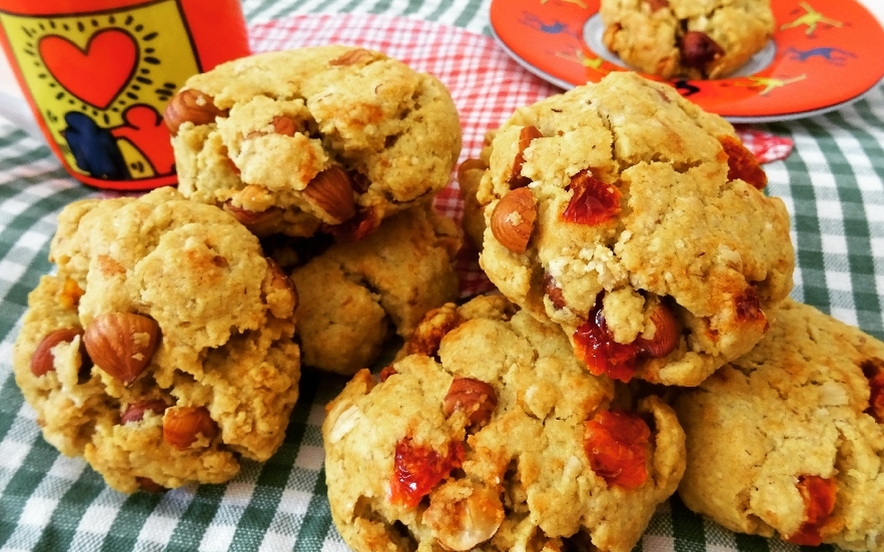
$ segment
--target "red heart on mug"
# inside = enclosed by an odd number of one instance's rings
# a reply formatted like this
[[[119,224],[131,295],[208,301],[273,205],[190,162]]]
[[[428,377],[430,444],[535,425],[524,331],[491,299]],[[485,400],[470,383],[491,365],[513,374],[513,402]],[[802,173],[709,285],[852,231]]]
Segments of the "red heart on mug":
[[[137,64],[138,49],[135,40],[124,31],[116,29],[106,29],[96,33],[89,39],[85,51],[66,38],[55,35],[49,35],[41,38],[38,45],[39,53],[46,67],[59,84],[77,98],[100,109],[106,109],[127,84]]]

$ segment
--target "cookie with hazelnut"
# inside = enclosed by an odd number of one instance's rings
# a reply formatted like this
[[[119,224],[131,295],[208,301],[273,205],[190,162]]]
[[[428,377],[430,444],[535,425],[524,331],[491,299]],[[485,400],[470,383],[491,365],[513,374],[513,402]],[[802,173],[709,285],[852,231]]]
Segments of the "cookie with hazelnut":
[[[329,500],[333,520],[346,543],[356,552],[423,550],[565,550],[571,545],[613,552],[630,552],[656,510],[674,491],[684,468],[684,436],[671,408],[653,395],[634,405],[615,395],[614,381],[593,376],[574,358],[567,339],[557,327],[539,322],[498,295],[480,296],[459,307],[451,303],[428,313],[399,358],[376,377],[367,370],[359,371],[328,407],[322,429]]]
[[[297,399],[300,370],[299,349],[293,340],[296,293],[289,279],[275,263],[265,258],[257,238],[223,209],[186,200],[173,188],[161,188],[141,197],[80,201],[66,207],[59,216],[59,227],[50,245],[50,258],[57,266],[57,273],[44,276],[29,296],[29,306],[14,348],[13,364],[17,383],[34,411],[45,439],[66,456],[82,456],[114,488],[123,492],[171,488],[190,483],[222,483],[238,473],[241,459],[267,460],[282,443],[290,412]]]
[[[375,229],[384,218],[431,197],[447,185],[461,149],[461,131],[457,110],[446,87],[434,76],[419,72],[380,52],[344,45],[327,45],[258,54],[231,61],[189,79],[171,100],[163,117],[172,134],[180,192],[191,199],[224,207],[259,236],[277,233],[302,237],[324,231],[360,238]]]
[[[602,41],[607,48],[634,69],[665,78],[715,79],[725,77],[739,69],[768,44],[774,31],[775,23],[769,0],[713,0],[706,2],[691,0],[601,0],[599,12],[604,26]]]
[[[360,240],[338,240],[327,249],[291,271],[291,278],[299,291],[300,301],[297,309],[298,331],[300,338],[303,364],[329,371],[350,375],[374,363],[394,334],[407,340],[426,312],[458,298],[458,279],[453,263],[463,241],[455,221],[437,214],[430,205],[426,205],[400,212],[385,220],[375,232]]]
[[[884,343],[809,306],[786,299],[767,335],[753,351],[721,368],[698,388],[686,391],[676,399],[675,409],[687,435],[687,469],[678,490],[686,506],[737,532],[780,537],[794,544],[814,546],[825,542],[849,550],[884,551],[884,434]]]
[[[790,293],[794,260],[788,212],[780,199],[765,195],[766,175],[728,122],[684,99],[672,87],[620,71],[595,84],[588,84],[520,109],[498,129],[477,195],[487,223],[479,265],[503,294],[538,318],[555,322],[565,330],[580,357],[593,372],[626,381],[634,377],[668,385],[695,386],[722,365],[748,352],[765,334],[779,302]]]

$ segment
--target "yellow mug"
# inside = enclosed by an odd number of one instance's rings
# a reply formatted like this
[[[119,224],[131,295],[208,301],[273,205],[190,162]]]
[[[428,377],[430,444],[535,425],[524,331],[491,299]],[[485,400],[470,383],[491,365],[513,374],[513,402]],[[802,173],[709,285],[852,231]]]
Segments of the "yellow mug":
[[[212,69],[216,64],[250,54],[247,30],[239,0],[0,0],[0,40],[18,81],[49,144],[69,173],[85,184],[98,188],[125,191],[144,190],[177,183],[169,132],[161,119],[168,100],[189,76]]]

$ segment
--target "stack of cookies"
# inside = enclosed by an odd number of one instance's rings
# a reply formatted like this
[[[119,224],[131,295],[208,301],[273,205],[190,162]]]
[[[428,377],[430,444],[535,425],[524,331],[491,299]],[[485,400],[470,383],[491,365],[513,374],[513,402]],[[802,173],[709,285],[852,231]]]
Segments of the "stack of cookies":
[[[736,531],[783,538],[797,544],[833,543],[855,550],[884,550],[884,344],[790,298],[795,260],[786,205],[765,193],[767,177],[729,123],[682,98],[675,89],[624,71],[520,109],[489,135],[480,157],[462,163],[456,175],[465,200],[464,231],[480,251],[479,264],[499,292],[460,299],[452,262],[461,244],[461,228],[433,211],[431,201],[449,181],[462,145],[457,112],[442,83],[378,52],[343,46],[327,46],[245,57],[195,77],[173,98],[166,113],[180,176],[179,190],[162,189],[138,198],[80,202],[65,208],[49,255],[59,268],[35,289],[15,351],[16,378],[50,442],[67,455],[82,455],[114,488],[128,492],[227,480],[237,472],[239,458],[267,459],[281,443],[303,365],[346,375],[350,381],[328,405],[323,431],[329,504],[335,524],[349,547],[361,551],[632,551],[656,509],[678,491],[688,507]],[[390,364],[377,361],[396,333],[404,343]]]
[[[677,490],[688,507],[735,531],[779,537],[804,546],[826,542],[857,550],[884,550],[884,344],[790,298],[794,261],[789,216],[782,200],[765,195],[766,175],[727,122],[683,99],[674,88],[623,72],[522,108],[488,136],[481,156],[460,165],[457,178],[465,197],[465,232],[481,250],[479,264],[500,293],[431,311],[395,360],[376,375],[361,371],[329,406],[324,428],[330,506],[339,531],[354,550],[633,550],[657,506]]]
[[[190,483],[222,483],[238,473],[241,458],[265,461],[280,447],[296,397],[302,365],[348,374],[373,363],[390,336],[409,337],[425,312],[458,298],[458,279],[452,262],[463,241],[458,224],[432,211],[433,197],[449,183],[461,148],[461,128],[454,103],[442,83],[378,52],[343,46],[328,46],[249,56],[193,77],[171,100],[164,117],[170,131],[180,180],[178,189],[159,189],[140,197],[82,201],[64,208],[49,253],[59,272],[43,279],[33,294],[15,350],[15,376],[47,439],[67,456],[84,456],[112,487],[124,492],[164,490]]]

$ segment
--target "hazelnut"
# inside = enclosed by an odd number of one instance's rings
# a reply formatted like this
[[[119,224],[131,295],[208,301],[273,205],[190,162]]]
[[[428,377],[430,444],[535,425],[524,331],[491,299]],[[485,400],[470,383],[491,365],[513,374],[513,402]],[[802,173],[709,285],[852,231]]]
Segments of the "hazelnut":
[[[120,380],[127,386],[131,385],[150,363],[158,343],[159,333],[159,326],[153,319],[138,314],[113,312],[101,315],[92,320],[86,328],[83,338],[87,352],[97,366],[112,376]]]
[[[342,168],[337,166],[332,167],[316,175],[302,192],[306,200],[331,217],[337,224],[350,219],[356,214],[353,189],[350,178]]]
[[[290,117],[282,116],[274,116],[271,122],[273,129],[273,133],[286,136],[293,137],[298,130],[296,121]],[[260,136],[266,135],[268,133],[261,131],[254,131],[249,133],[245,136],[246,140]]]
[[[214,122],[217,116],[227,116],[227,110],[222,110],[216,107],[212,97],[196,89],[185,89],[180,91],[171,98],[164,111],[163,116],[164,122],[173,136],[177,134],[181,125],[186,122],[191,122],[195,125],[202,125]]]
[[[567,306],[564,296],[563,291],[553,276],[548,273],[545,273],[543,279],[543,286],[545,295],[547,296],[556,310],[561,310]]]
[[[223,209],[232,215],[253,234],[258,237],[265,237],[276,232],[277,227],[283,218],[283,209],[276,207],[272,207],[263,211],[253,211],[233,205],[230,199],[223,204]]]
[[[445,483],[430,495],[430,504],[422,516],[422,522],[427,525],[433,535],[447,550],[464,551],[477,549],[482,543],[493,537],[498,530],[505,516],[504,507],[496,490],[464,480],[453,480]]]
[[[499,243],[509,250],[515,253],[524,253],[534,228],[537,211],[532,192],[526,186],[510,191],[499,200],[492,212],[490,222],[490,230]]]
[[[468,427],[480,427],[487,423],[497,405],[498,400],[494,388],[487,383],[476,379],[459,377],[454,378],[443,400],[443,409],[447,417],[459,409],[468,415]]]
[[[82,336],[83,332],[81,328],[64,328],[53,331],[46,335],[38,345],[31,359],[31,371],[35,376],[39,377],[54,369],[54,358],[51,349],[60,343],[65,342],[71,343],[75,337]],[[81,355],[85,357],[83,349],[81,340]]]
[[[121,424],[127,424],[141,421],[146,411],[151,411],[157,414],[162,414],[168,406],[164,400],[160,399],[146,399],[138,401],[127,406],[121,417]]]
[[[214,438],[218,431],[218,427],[205,407],[173,407],[166,409],[163,420],[163,439],[174,448],[180,450],[184,450],[190,447],[198,438],[200,434],[210,440]]]
[[[336,59],[330,61],[328,65],[335,66],[347,66],[359,64],[367,64],[377,59],[377,54],[363,48],[357,48],[344,53]]]
[[[534,126],[526,126],[521,129],[519,138],[518,151],[513,163],[512,173],[508,182],[511,189],[527,186],[531,181],[530,179],[521,175],[521,171],[525,160],[524,155],[525,150],[535,138],[542,138],[542,133]]]
[[[682,61],[685,66],[694,68],[704,72],[707,66],[716,59],[724,54],[724,50],[711,38],[706,34],[700,31],[689,31],[682,37],[681,46]]]
[[[650,315],[650,320],[654,327],[654,333],[652,338],[648,339],[638,337],[637,344],[641,349],[651,356],[657,358],[664,357],[673,351],[676,347],[678,343],[680,331],[678,322],[670,309],[662,303],[658,303]]]

